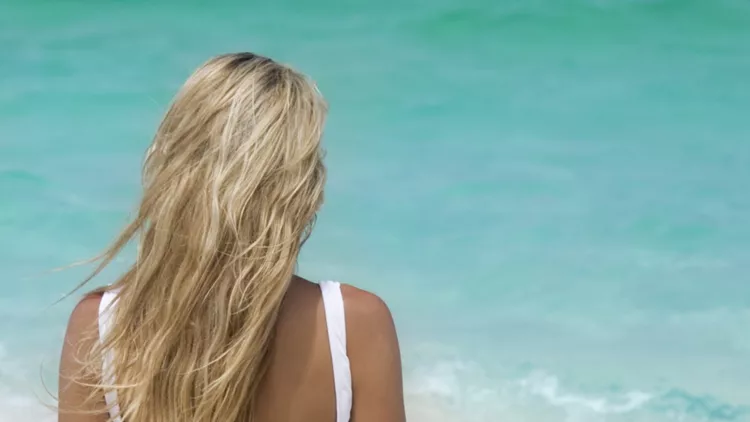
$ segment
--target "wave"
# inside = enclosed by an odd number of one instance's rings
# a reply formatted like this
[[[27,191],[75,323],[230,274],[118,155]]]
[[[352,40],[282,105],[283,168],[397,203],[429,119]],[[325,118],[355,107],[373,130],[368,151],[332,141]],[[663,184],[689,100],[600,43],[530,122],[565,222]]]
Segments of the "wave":
[[[586,394],[566,389],[556,376],[536,370],[521,378],[500,380],[493,379],[477,365],[458,361],[447,361],[435,364],[432,368],[422,368],[407,378],[406,389],[409,420],[420,421],[436,420],[441,421],[487,422],[500,420],[549,421],[604,421],[606,416],[634,413],[642,409],[653,398],[652,394],[636,390],[618,394]]]
[[[529,393],[544,399],[550,405],[559,407],[578,408],[601,414],[617,413],[627,413],[639,409],[654,397],[650,394],[636,390],[628,392],[619,397],[612,399],[596,396],[591,396],[569,393],[562,391],[559,380],[554,376],[541,372],[536,372],[519,382],[523,389]]]
[[[56,414],[52,410],[47,408],[38,400],[32,396],[27,396],[11,392],[6,388],[0,388],[0,422],[53,422],[57,420]]]
[[[477,365],[458,361],[444,361],[417,371],[407,378],[406,390],[409,421],[465,422],[527,421],[534,422],[668,422],[750,421],[750,407],[728,403],[716,397],[696,395],[677,388],[648,390],[638,389],[629,389],[616,385],[592,391],[583,389],[562,381],[558,376],[541,370],[533,370],[518,378],[493,379]]]
[[[54,422],[56,418],[53,411],[44,406],[43,402],[30,391],[29,383],[24,380],[30,378],[22,372],[23,365],[7,353],[4,346],[0,343],[0,422],[29,422],[33,421],[44,422]]]

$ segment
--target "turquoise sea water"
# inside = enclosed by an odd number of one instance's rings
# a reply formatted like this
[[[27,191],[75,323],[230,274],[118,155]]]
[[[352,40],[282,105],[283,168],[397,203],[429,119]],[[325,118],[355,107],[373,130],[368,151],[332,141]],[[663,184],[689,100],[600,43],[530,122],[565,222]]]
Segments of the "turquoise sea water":
[[[312,278],[335,278],[377,291],[391,304],[402,339],[409,421],[447,422],[750,421],[750,41],[750,3],[744,0],[551,0],[283,2],[254,5],[250,2],[0,0],[0,422],[55,420],[43,407],[40,367],[51,387],[63,328],[73,301],[49,306],[81,279],[81,268],[48,275],[43,271],[94,255],[122,226],[138,195],[140,160],[167,102],[186,76],[210,55],[248,49],[288,62],[316,78],[332,106],[326,139],[330,177],[327,202],[301,261],[301,273]]]

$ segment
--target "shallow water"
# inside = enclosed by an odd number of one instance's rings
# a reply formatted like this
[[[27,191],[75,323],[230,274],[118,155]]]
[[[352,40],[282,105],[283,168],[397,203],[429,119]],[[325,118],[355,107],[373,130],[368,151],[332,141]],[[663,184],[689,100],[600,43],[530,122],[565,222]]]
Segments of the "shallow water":
[[[42,406],[40,367],[51,385],[64,323],[73,302],[50,305],[82,278],[82,269],[47,274],[43,271],[94,255],[121,227],[137,198],[140,160],[167,102],[185,77],[209,55],[249,49],[290,63],[315,77],[332,106],[326,139],[330,179],[326,205],[301,261],[301,273],[312,278],[335,278],[376,291],[393,307],[403,346],[410,421],[567,421],[750,421],[750,198],[747,187],[750,177],[750,3],[738,0],[579,0],[473,1],[283,2],[256,8],[245,2],[150,2],[6,1],[0,3],[0,264],[0,421],[55,420]]]

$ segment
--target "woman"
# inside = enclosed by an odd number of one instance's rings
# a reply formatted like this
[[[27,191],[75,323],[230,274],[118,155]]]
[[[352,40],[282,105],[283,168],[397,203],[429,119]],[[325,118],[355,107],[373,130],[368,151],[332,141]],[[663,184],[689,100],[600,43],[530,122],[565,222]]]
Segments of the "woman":
[[[164,118],[147,153],[143,174],[144,193],[136,216],[103,255],[93,278],[134,238],[139,247],[134,265],[111,285],[86,296],[73,311],[66,334],[60,366],[59,422],[299,421],[310,422],[401,422],[405,420],[399,348],[390,313],[384,303],[373,294],[334,282],[312,283],[293,274],[299,252],[322,202],[325,174],[320,143],[327,106],[312,82],[300,74],[269,59],[248,52],[215,57],[195,72],[180,90]]]

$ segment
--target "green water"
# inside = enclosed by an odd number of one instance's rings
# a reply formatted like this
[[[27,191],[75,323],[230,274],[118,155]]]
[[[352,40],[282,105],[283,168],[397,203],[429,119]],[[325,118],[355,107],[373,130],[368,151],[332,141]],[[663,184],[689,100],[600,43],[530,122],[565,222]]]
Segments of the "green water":
[[[81,270],[39,275],[45,270],[93,255],[116,233],[137,200],[141,156],[168,101],[188,74],[207,57],[227,51],[252,50],[292,64],[315,78],[332,106],[326,140],[330,175],[325,208],[301,261],[301,272],[309,277],[338,279],[377,291],[392,305],[403,345],[408,410],[411,421],[529,421],[533,422],[750,421],[750,195],[747,188],[750,178],[750,3],[744,0],[610,0],[273,2],[17,1],[0,1],[0,421],[54,420],[33,395],[40,390],[39,365],[52,375],[70,301],[47,307],[81,279]]]

